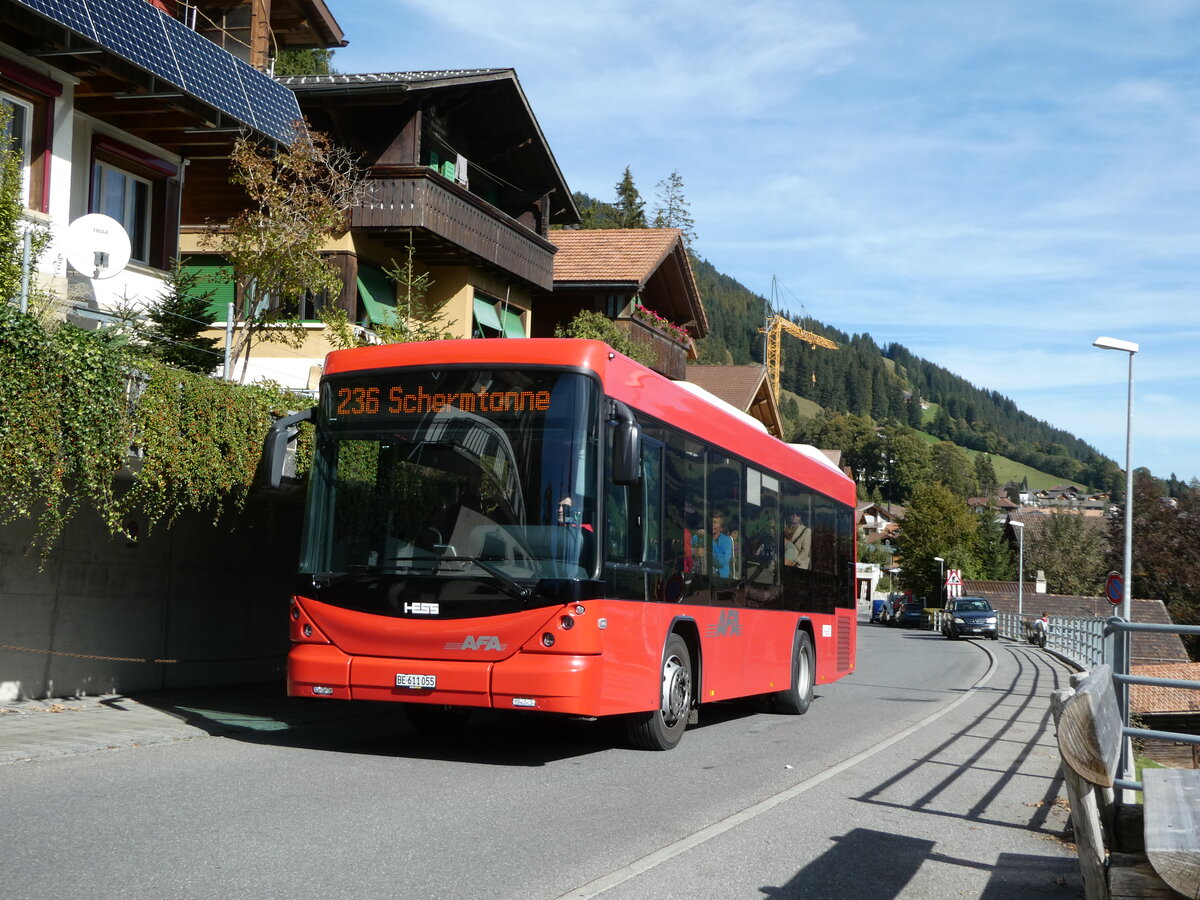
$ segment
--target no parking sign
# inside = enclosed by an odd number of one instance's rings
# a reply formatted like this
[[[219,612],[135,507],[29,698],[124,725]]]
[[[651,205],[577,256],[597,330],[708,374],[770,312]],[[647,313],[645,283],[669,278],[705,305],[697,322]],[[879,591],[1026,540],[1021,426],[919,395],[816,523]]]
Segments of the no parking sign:
[[[1106,597],[1112,605],[1116,606],[1122,603],[1124,596],[1124,589],[1123,578],[1121,574],[1116,572],[1110,572],[1106,578],[1105,587],[1105,593]]]

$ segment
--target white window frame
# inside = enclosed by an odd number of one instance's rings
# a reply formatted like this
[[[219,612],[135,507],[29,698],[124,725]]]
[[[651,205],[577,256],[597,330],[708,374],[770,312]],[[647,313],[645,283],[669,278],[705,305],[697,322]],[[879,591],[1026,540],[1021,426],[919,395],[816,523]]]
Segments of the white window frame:
[[[129,235],[131,244],[131,260],[149,265],[150,237],[153,228],[154,196],[154,182],[100,159],[95,159],[93,167],[92,211],[110,215],[121,224]],[[124,191],[121,215],[113,215],[114,211],[104,208],[105,188],[112,175],[118,175],[126,180],[127,186]],[[137,235],[132,227],[137,215],[136,202],[137,192],[128,188],[134,184],[144,185],[144,208],[141,212],[145,224],[142,235]]]
[[[15,139],[15,145],[21,155],[21,200],[24,207],[29,208],[30,198],[32,125],[34,114],[34,105],[28,101],[0,90],[0,102],[12,109],[20,108],[23,113],[23,120],[19,125],[19,131],[13,128],[11,119],[7,130]]]

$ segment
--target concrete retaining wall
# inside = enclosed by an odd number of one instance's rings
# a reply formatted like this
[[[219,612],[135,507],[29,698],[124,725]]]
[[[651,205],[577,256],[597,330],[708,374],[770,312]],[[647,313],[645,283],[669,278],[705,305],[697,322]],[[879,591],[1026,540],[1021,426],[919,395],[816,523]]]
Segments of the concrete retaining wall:
[[[298,551],[301,505],[297,496],[253,496],[242,514],[229,514],[215,527],[211,515],[184,514],[169,528],[161,525],[147,536],[143,521],[136,522],[141,536],[136,543],[110,538],[95,514],[82,509],[69,524],[40,573],[38,556],[24,554],[33,533],[26,521],[0,527],[0,701],[117,693],[282,679],[287,648],[287,608]],[[121,661],[101,656],[152,661]]]

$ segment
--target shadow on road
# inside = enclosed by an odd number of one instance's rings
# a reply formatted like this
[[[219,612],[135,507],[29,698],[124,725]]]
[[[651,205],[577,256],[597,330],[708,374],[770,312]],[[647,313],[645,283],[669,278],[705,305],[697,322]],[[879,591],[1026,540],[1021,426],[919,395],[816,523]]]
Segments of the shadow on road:
[[[837,845],[799,871],[784,886],[759,888],[764,896],[781,900],[798,900],[815,897],[836,898],[844,897],[859,900],[890,900],[899,896],[931,854],[935,845],[933,841],[869,829],[856,828],[843,836],[833,838]]]
[[[435,733],[417,730],[409,720],[403,703],[365,701],[345,702],[287,697],[279,684],[257,685],[130,694],[130,699],[216,737],[278,747],[519,767],[540,766],[559,759],[577,757],[629,746],[621,719],[584,720],[563,716],[515,711],[473,710],[467,723]],[[750,700],[705,705],[699,723],[688,730],[700,729],[763,713],[762,703]]]

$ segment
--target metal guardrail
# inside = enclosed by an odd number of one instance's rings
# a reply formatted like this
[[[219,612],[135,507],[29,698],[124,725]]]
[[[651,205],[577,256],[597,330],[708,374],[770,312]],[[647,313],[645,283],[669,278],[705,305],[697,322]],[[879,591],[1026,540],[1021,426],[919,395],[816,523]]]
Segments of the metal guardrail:
[[[1089,670],[1102,663],[1112,665],[1126,742],[1121,768],[1126,777],[1117,779],[1115,786],[1123,789],[1141,791],[1142,783],[1130,777],[1131,739],[1153,739],[1200,745],[1200,735],[1133,727],[1130,723],[1129,685],[1133,684],[1185,689],[1200,691],[1200,681],[1143,676],[1130,674],[1129,636],[1133,633],[1164,633],[1200,636],[1200,626],[1192,626],[1126,622],[1120,618],[1050,616],[1044,648],[1064,658],[1084,670]],[[998,613],[998,632],[1008,639],[1038,644],[1030,625],[1032,619],[1011,613]],[[939,631],[944,613],[940,610],[931,617],[931,629]]]
[[[1049,619],[1049,626],[1044,647],[1066,658],[1083,669],[1090,669],[1104,661],[1104,620],[1096,617],[1079,617],[1053,616]],[[1000,636],[1023,642],[1037,643],[1025,623],[1033,621],[1028,617],[1021,617],[1014,613],[997,613],[997,623]],[[940,632],[944,613],[939,610],[931,617],[931,629]]]
[[[1130,719],[1129,684],[1167,687],[1200,691],[1200,681],[1195,681],[1134,675],[1130,673],[1130,635],[1134,633],[1164,633],[1200,636],[1200,626],[1171,625],[1127,622],[1117,616],[1104,620],[1105,649],[1103,661],[1112,664],[1119,708],[1122,714],[1124,743],[1121,769],[1126,777],[1116,780],[1115,787],[1128,790],[1142,791],[1142,783],[1132,777],[1132,754],[1131,741],[1135,738],[1166,740],[1200,746],[1200,735],[1131,727]]]

